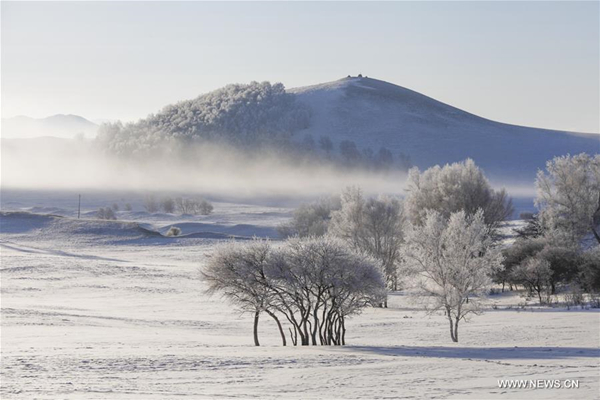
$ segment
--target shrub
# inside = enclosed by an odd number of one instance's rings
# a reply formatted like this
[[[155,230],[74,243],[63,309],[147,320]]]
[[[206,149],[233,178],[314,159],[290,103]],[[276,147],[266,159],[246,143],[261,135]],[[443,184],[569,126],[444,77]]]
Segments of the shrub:
[[[112,208],[108,207],[104,208],[100,208],[97,213],[97,217],[98,219],[109,220],[116,220],[116,216]]]
[[[175,210],[175,203],[173,199],[169,197],[167,197],[162,200],[161,205],[162,210],[166,213],[173,213]]]

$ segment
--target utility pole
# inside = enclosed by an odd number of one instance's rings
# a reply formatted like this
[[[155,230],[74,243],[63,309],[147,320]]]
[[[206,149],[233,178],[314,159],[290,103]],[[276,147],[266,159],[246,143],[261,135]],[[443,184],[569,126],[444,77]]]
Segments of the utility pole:
[[[79,194],[78,209],[78,219],[80,218],[81,204],[81,194]]]

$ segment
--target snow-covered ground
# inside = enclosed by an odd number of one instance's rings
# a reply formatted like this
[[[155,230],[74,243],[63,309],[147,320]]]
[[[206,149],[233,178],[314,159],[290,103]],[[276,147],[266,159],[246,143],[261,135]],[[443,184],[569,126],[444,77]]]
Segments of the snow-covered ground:
[[[347,347],[282,347],[277,329],[269,319],[262,319],[259,332],[262,347],[252,346],[252,317],[238,313],[219,297],[207,297],[198,274],[215,246],[232,236],[270,236],[277,225],[289,218],[289,208],[215,203],[215,214],[205,217],[149,216],[139,211],[120,212],[119,218],[131,222],[104,222],[90,219],[90,213],[82,219],[4,212],[0,217],[2,328],[2,399],[70,399],[273,398],[330,399],[377,398],[445,398],[594,399],[600,395],[600,315],[599,310],[527,307],[525,298],[509,293],[488,297],[486,313],[460,326],[460,343],[452,343],[444,315],[428,315],[404,292],[392,294],[389,309],[369,309],[348,322]],[[502,389],[497,386],[500,379],[579,380],[579,389]],[[170,239],[159,234],[172,225],[180,226],[188,236]],[[72,213],[72,209],[55,202],[54,213]]]

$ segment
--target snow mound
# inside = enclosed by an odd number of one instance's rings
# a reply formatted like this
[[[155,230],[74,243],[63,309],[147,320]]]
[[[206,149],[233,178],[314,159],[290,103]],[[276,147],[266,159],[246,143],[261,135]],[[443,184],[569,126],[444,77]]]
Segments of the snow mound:
[[[96,242],[104,240],[140,240],[150,238],[163,237],[160,233],[153,230],[148,226],[143,226],[135,222],[107,221],[103,220],[77,219],[48,214],[37,214],[26,212],[0,212],[0,232],[4,235],[8,235],[12,238],[25,238],[32,241],[41,241],[63,239],[72,242]]]

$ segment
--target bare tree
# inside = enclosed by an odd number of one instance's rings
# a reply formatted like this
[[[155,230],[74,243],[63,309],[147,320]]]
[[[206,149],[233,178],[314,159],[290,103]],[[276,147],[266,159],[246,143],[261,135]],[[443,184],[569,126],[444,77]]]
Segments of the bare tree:
[[[407,260],[420,279],[419,285],[426,299],[434,303],[426,305],[430,312],[444,310],[449,321],[451,340],[458,342],[458,323],[472,314],[477,314],[481,312],[480,304],[477,296],[482,294],[489,281],[489,277],[494,270],[501,267],[502,255],[497,249],[492,248],[492,241],[489,235],[482,210],[470,215],[462,211],[451,214],[449,220],[437,211],[428,211],[420,225],[413,225],[407,235],[407,246],[405,252]]]

